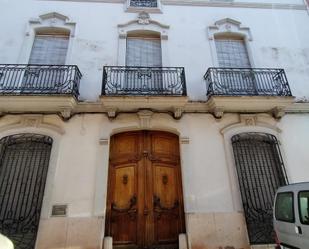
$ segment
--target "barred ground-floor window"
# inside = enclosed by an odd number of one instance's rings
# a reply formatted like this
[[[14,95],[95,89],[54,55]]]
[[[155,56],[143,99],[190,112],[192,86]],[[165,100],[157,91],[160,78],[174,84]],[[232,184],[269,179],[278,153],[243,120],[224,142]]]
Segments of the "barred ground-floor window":
[[[18,134],[5,137],[0,140],[0,228],[0,232],[13,241],[15,249],[34,249],[40,217],[45,185],[53,140],[50,137],[36,134]]]
[[[272,209],[275,193],[279,186],[286,185],[288,181],[278,142],[275,136],[268,134],[250,132],[252,133],[242,133],[232,137],[232,143],[241,196],[246,220],[250,243],[253,244],[267,244],[274,243],[274,235],[272,222],[273,218],[273,214]]]

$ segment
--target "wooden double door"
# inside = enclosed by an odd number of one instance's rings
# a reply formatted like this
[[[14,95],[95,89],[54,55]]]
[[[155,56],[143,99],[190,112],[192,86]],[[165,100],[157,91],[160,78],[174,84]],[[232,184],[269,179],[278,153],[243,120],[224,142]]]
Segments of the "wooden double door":
[[[117,134],[111,138],[109,173],[107,205],[106,228],[106,236],[111,236],[113,239],[113,248],[168,248],[173,249],[178,248],[178,235],[185,232],[182,190],[178,136],[166,132],[152,131],[137,131]]]

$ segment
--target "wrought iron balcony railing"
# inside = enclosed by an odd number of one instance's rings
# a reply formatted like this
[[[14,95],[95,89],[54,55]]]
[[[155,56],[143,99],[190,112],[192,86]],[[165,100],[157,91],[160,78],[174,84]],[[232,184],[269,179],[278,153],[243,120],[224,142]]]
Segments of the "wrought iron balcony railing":
[[[115,95],[113,96],[122,95],[147,95],[166,96],[164,95],[173,96],[186,96],[186,85],[184,67],[142,67],[120,66],[107,66],[103,68],[103,80],[102,95]]]
[[[133,7],[140,7],[153,8],[157,8],[158,6],[157,0],[130,0],[130,6]]]
[[[204,77],[206,81],[208,86],[207,95],[210,96],[214,95],[223,96],[292,96],[291,92],[286,75],[283,69],[249,68],[209,68],[206,73]]]
[[[44,65],[0,64],[0,95],[72,95],[77,98],[79,94],[79,85],[82,74],[80,72],[77,66],[73,65]]]

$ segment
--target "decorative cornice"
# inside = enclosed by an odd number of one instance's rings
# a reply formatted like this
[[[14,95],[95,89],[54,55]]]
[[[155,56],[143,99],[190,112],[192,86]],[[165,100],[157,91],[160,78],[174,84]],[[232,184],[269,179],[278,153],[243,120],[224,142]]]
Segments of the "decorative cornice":
[[[118,27],[120,28],[127,27],[133,24],[146,25],[152,24],[160,27],[164,29],[169,29],[169,25],[166,25],[159,22],[151,19],[149,14],[146,12],[140,12],[138,15],[137,19],[135,19],[123,24],[119,24]]]
[[[273,3],[269,3],[247,2],[232,2],[228,1],[224,2],[215,1],[203,0],[161,0],[162,4],[171,5],[178,5],[195,6],[199,6],[218,7],[222,7],[243,8],[251,8],[272,9],[289,9],[302,10],[306,10],[306,6],[303,4],[289,4]]]
[[[145,12],[142,12],[138,13],[137,18],[123,24],[118,24],[118,28],[119,36],[120,39],[124,39],[127,37],[127,33],[130,31],[139,30],[143,30],[147,29],[152,31],[159,32],[162,40],[167,40],[168,38],[168,33],[169,25],[166,25],[159,22],[151,19],[149,13]]]
[[[241,127],[261,127],[269,129],[281,134],[282,130],[276,126],[272,124],[261,121],[259,121],[259,115],[255,115],[253,114],[249,115],[245,114],[241,114],[240,116],[240,120],[239,121],[235,123],[229,124],[221,129],[219,133],[224,134],[234,129]]]
[[[252,36],[249,27],[245,27],[240,24],[242,23],[238,21],[230,18],[225,18],[215,22],[214,25],[208,27],[208,35],[210,40],[212,40],[214,39],[214,35],[222,33],[234,34],[238,34],[245,37],[248,41],[252,41]]]
[[[243,2],[232,2],[228,1],[224,2],[219,2],[207,0],[161,0],[162,5],[169,5],[192,6],[197,6],[216,7],[220,7],[243,8],[249,8],[272,9],[282,9],[303,10],[307,10],[307,8],[305,4],[289,4],[273,3]],[[75,2],[93,2],[108,3],[123,4],[127,1],[125,0],[37,0],[40,1],[52,1]]]
[[[47,28],[45,27],[54,28],[66,28],[70,30],[70,36],[74,38],[75,33],[75,29],[76,23],[72,21],[71,21],[69,17],[56,12],[52,12],[44,14],[40,15],[38,18],[31,18],[29,21],[26,32],[26,35],[30,35],[30,33],[31,29],[42,28]]]
[[[61,127],[54,124],[49,124],[51,123],[44,122],[43,115],[41,114],[32,114],[30,115],[21,115],[20,119],[16,122],[12,123],[2,126],[0,126],[0,132],[10,130],[25,128],[32,128],[45,129],[53,131],[61,135],[65,134],[65,130]]]

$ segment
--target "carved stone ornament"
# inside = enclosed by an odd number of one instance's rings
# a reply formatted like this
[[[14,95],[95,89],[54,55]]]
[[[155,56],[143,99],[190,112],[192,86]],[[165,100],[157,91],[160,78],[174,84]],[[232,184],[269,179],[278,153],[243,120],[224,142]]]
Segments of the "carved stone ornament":
[[[147,25],[150,31],[151,30],[157,32],[161,34],[161,39],[167,39],[168,35],[168,33],[169,25],[164,24],[159,22],[155,20],[152,20],[148,12],[143,11],[138,14],[136,18],[132,20],[127,22],[128,23],[118,24],[119,39],[120,38],[126,38],[126,36],[128,32],[140,29],[139,25],[140,26],[143,25]]]
[[[102,138],[99,140],[99,144],[102,145],[108,145],[109,141],[107,138]]]
[[[21,115],[20,119],[19,119],[15,122],[7,125],[1,126],[0,127],[0,132],[3,131],[16,129],[33,128],[44,129],[48,130],[53,131],[61,135],[65,133],[65,131],[61,126],[49,123],[45,121],[44,120],[44,116],[41,114],[29,114],[24,115]]]
[[[257,122],[257,116],[255,115],[240,115],[240,119],[241,123],[243,123],[247,126],[255,126]]]
[[[60,113],[62,118],[65,120],[71,119],[70,118],[72,114],[72,109],[70,108],[63,108]]]
[[[248,41],[252,41],[252,37],[251,32],[249,27],[246,27],[242,25],[239,21],[229,18],[225,18],[215,22],[214,24],[208,27],[208,39],[213,40],[215,35],[217,34],[224,33],[232,33],[239,34],[246,38]]]
[[[115,118],[117,114],[117,108],[108,108],[107,113],[108,117],[111,118]]]
[[[188,137],[181,137],[180,139],[180,143],[183,144],[189,144],[190,142],[190,138]]]
[[[150,22],[150,15],[146,12],[141,12],[140,14],[139,12],[138,19],[138,23],[144,25],[148,25]]]
[[[27,116],[22,116],[21,121],[22,126],[27,127],[39,127],[43,120],[43,116],[41,115],[25,115]]]
[[[174,110],[174,118],[176,119],[180,119],[182,116],[183,112],[183,108],[181,107],[175,107]]]
[[[273,116],[277,119],[278,119],[282,118],[285,114],[285,108],[283,107],[277,107],[273,109]]]
[[[35,30],[36,28],[47,27],[53,27],[62,28],[66,29],[70,31],[70,37],[74,37],[75,33],[75,29],[76,23],[72,21],[69,17],[56,12],[52,12],[44,14],[43,14],[38,17],[30,19],[26,30],[26,35],[29,36],[31,32],[31,30]]]
[[[224,113],[224,108],[218,107],[214,107],[216,108],[213,108],[212,112],[215,118],[220,119],[223,117]]]
[[[151,120],[153,113],[152,111],[148,110],[142,110],[137,113],[140,120],[140,128],[141,128],[145,129],[150,128]]]

